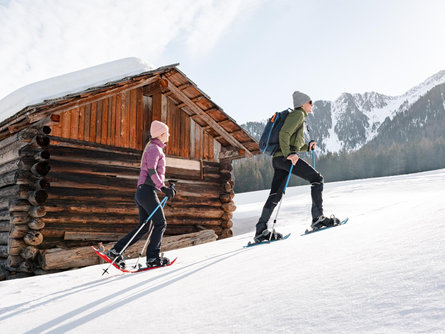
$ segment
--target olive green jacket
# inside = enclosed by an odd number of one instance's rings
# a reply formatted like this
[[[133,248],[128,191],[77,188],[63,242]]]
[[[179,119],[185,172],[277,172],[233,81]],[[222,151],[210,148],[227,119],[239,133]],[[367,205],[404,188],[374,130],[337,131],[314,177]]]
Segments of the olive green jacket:
[[[308,114],[301,108],[297,108],[290,112],[287,117],[279,133],[279,141],[280,147],[275,153],[273,157],[285,156],[286,157],[293,153],[297,153],[299,151],[308,151],[308,146],[305,142],[304,136],[305,126],[304,122]]]

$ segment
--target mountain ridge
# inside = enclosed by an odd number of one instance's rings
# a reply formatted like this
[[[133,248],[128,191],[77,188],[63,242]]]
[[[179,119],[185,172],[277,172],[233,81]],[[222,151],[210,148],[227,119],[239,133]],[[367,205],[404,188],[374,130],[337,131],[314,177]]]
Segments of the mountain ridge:
[[[373,91],[361,93],[342,93],[335,101],[323,100],[314,101],[313,113],[308,115],[307,122],[309,132],[307,139],[316,140],[321,153],[325,154],[329,152],[336,153],[343,150],[350,151],[356,151],[375,139],[379,141],[378,136],[386,129],[391,128],[398,132],[404,132],[406,124],[397,124],[402,115],[419,114],[419,110],[423,108],[430,113],[435,113],[435,119],[442,119],[445,115],[440,113],[445,107],[445,94],[430,93],[434,88],[445,84],[445,70],[441,70],[399,96],[390,96]],[[258,139],[264,127],[265,121],[260,122],[248,122],[242,125],[251,135]],[[428,117],[424,117],[423,121],[418,119],[418,128],[426,126],[429,121]],[[428,101],[433,101],[429,104],[437,109],[428,108]],[[390,136],[386,133],[387,140],[391,140]],[[412,108],[418,111],[413,113]]]

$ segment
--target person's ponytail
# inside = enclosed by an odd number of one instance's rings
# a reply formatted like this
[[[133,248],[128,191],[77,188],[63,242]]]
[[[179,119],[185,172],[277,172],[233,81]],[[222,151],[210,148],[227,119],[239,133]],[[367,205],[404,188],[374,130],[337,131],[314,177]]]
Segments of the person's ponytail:
[[[146,151],[148,147],[152,140],[151,134],[148,138],[148,141],[142,153],[140,164],[140,169],[142,166],[143,158]]]

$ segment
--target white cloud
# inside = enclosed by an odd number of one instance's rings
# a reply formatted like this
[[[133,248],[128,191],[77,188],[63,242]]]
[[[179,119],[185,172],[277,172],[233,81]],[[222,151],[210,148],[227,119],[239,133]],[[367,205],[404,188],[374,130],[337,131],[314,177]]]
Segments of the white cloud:
[[[198,53],[205,52],[209,49],[211,49],[221,36],[229,27],[232,22],[238,17],[240,13],[245,13],[252,6],[253,6],[259,2],[256,0],[246,0],[242,1],[234,0],[218,1],[202,1],[203,5],[196,13],[196,18],[191,25],[187,40],[188,51],[193,55]]]
[[[158,65],[163,65],[162,56],[168,44],[174,40],[184,41],[184,46],[192,56],[211,49],[231,23],[255,0],[232,0],[222,1],[200,0],[191,1],[171,0],[154,1],[140,0],[121,1],[117,0],[78,0],[74,1],[46,0],[16,0],[0,6],[0,71],[2,78],[0,85],[0,98],[16,89],[33,82],[124,57],[138,57]]]

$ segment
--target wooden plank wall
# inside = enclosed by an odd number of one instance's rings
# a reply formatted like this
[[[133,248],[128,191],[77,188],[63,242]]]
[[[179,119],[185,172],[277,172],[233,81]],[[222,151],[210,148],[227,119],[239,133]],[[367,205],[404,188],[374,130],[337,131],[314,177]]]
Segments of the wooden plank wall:
[[[142,150],[148,136],[150,123],[154,120],[160,120],[167,123],[170,129],[170,140],[165,151],[167,155],[196,160],[217,161],[221,148],[218,142],[184,112],[177,108],[174,102],[160,93],[156,93],[151,97],[143,96],[143,88],[136,88],[75,109],[69,110],[60,114],[60,122],[52,126],[52,136],[91,142],[106,145]]]
[[[52,127],[52,135],[67,138],[107,145],[130,148],[142,149],[142,145],[143,133],[148,131],[149,104],[143,102],[142,88],[139,88],[127,91],[84,106],[61,113],[60,122]],[[148,110],[143,110],[144,105]]]

